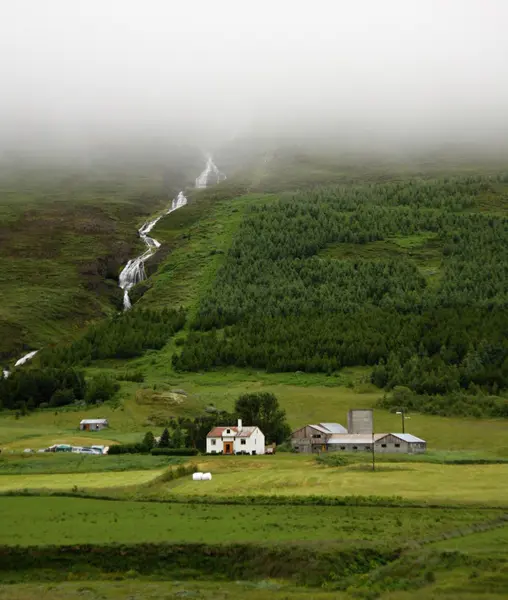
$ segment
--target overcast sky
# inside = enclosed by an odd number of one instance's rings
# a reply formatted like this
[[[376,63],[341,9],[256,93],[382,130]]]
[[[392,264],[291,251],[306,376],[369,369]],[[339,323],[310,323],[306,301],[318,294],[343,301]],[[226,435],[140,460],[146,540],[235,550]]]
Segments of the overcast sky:
[[[451,133],[459,138],[508,128],[508,0],[258,0],[251,2],[233,0],[0,0],[0,134],[7,143],[43,133],[50,139],[68,138],[83,141],[139,131],[167,136],[212,131],[227,136],[250,131],[290,131],[300,127],[333,133],[346,123],[352,128],[421,137]]]

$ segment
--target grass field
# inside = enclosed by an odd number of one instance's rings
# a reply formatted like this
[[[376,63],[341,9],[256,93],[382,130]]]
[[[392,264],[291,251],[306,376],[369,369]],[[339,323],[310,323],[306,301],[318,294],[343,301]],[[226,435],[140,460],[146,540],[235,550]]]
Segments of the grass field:
[[[320,542],[331,544],[353,544],[405,543],[497,518],[501,512],[493,510],[413,509],[402,512],[396,508],[358,507],[333,507],[293,506],[290,511],[284,506],[241,506],[152,503],[47,497],[1,497],[0,505],[3,523],[0,535],[0,545],[46,545],[102,543],[181,542],[221,543]]]
[[[354,464],[350,466],[337,468],[317,466],[314,460],[310,458],[279,454],[275,457],[226,457],[208,458],[200,463],[200,468],[212,472],[214,478],[205,485],[198,485],[187,479],[177,480],[164,486],[159,492],[165,496],[174,494],[181,495],[237,496],[276,495],[288,496],[297,495],[349,496],[354,495],[396,496],[426,502],[466,504],[471,503],[496,506],[508,506],[508,465],[444,465],[428,463],[379,463],[376,472],[371,472],[369,464]]]
[[[75,487],[82,489],[113,488],[118,487],[140,485],[149,481],[164,471],[160,470],[133,470],[117,472],[104,472],[56,474],[12,475],[0,475],[0,491],[31,489],[70,490]]]
[[[186,598],[201,600],[230,600],[239,597],[249,600],[286,600],[290,599],[321,600],[345,600],[349,597],[340,593],[299,588],[275,581],[247,582],[180,582],[176,581],[156,582],[134,580],[121,582],[103,581],[91,581],[76,583],[36,584],[21,584],[0,587],[0,600],[31,600],[35,598],[42,600],[67,600],[76,598],[90,600],[158,600],[179,600]]]

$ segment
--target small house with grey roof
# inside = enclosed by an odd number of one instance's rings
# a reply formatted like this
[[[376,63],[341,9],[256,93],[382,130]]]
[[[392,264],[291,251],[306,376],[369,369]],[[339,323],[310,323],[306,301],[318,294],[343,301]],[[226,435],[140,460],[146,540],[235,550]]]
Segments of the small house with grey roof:
[[[256,455],[265,453],[265,436],[257,426],[244,426],[239,418],[236,426],[227,426],[215,427],[207,434],[206,445],[206,452],[210,454],[247,454]]]

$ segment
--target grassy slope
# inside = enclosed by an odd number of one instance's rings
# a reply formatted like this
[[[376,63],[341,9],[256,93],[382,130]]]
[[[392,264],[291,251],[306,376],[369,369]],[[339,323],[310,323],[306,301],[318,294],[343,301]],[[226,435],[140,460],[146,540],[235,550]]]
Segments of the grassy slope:
[[[5,448],[43,447],[60,440],[78,444],[77,422],[84,417],[108,417],[113,427],[100,435],[103,442],[132,441],[147,429],[158,431],[169,416],[195,415],[211,402],[219,408],[231,408],[236,397],[242,392],[261,389],[275,392],[287,412],[290,423],[295,428],[307,422],[332,421],[345,422],[348,408],[375,406],[382,392],[362,382],[368,377],[368,371],[361,369],[344,370],[335,376],[296,374],[268,374],[247,370],[229,370],[200,374],[181,374],[173,372],[170,361],[176,347],[173,341],[159,352],[149,352],[143,357],[130,361],[109,361],[91,366],[89,373],[109,369],[113,374],[130,369],[142,371],[146,378],[142,385],[123,381],[118,404],[91,410],[40,412],[16,421],[12,416],[0,418],[0,445]],[[499,164],[475,167],[466,164],[455,166],[433,164],[380,165],[376,167],[365,163],[339,165],[335,159],[290,153],[276,153],[266,162],[258,157],[250,166],[244,180],[230,179],[213,189],[191,193],[189,205],[161,220],[153,233],[164,244],[148,268],[153,276],[135,289],[141,307],[184,306],[193,314],[200,298],[211,284],[245,210],[250,204],[277,198],[268,193],[314,182],[390,178],[397,172],[403,177],[416,173],[501,171]],[[431,448],[459,450],[466,449],[489,451],[496,455],[508,455],[504,422],[493,420],[451,419],[414,414],[406,424],[409,431],[427,439]],[[439,277],[439,250],[430,239],[416,239],[396,238],[380,243],[351,248],[346,246],[330,248],[325,252],[338,257],[350,255],[353,251],[370,254],[410,255],[431,282]],[[399,418],[384,411],[376,411],[376,431],[400,431]],[[480,198],[479,210],[504,211],[504,189],[499,197]],[[170,391],[175,388],[184,388],[189,395],[176,401]],[[151,178],[136,182],[145,191],[155,184]],[[41,324],[39,328],[53,327],[51,320]],[[121,194],[115,200],[125,207]],[[47,334],[44,340],[60,337]],[[245,194],[250,189],[256,193]]]
[[[16,357],[25,349],[39,347],[73,334],[91,320],[112,311],[121,298],[114,278],[121,266],[133,255],[142,251],[143,246],[135,235],[135,230],[148,216],[165,207],[175,190],[190,181],[189,172],[195,173],[200,163],[187,157],[188,163],[179,165],[177,172],[167,173],[163,164],[139,165],[129,163],[87,168],[27,167],[0,165],[0,310],[0,358]]]

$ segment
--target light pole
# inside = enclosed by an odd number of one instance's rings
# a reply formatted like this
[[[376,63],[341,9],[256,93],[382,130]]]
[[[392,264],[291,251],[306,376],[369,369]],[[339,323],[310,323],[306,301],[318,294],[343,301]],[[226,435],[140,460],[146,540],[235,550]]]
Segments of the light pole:
[[[396,411],[396,412],[397,415],[401,415],[402,425],[402,432],[404,435],[405,431],[405,421],[406,419],[410,419],[410,417],[405,415],[405,409],[401,408],[400,410]]]
[[[374,424],[374,412],[372,411],[372,460],[372,470],[375,471],[375,449]]]

